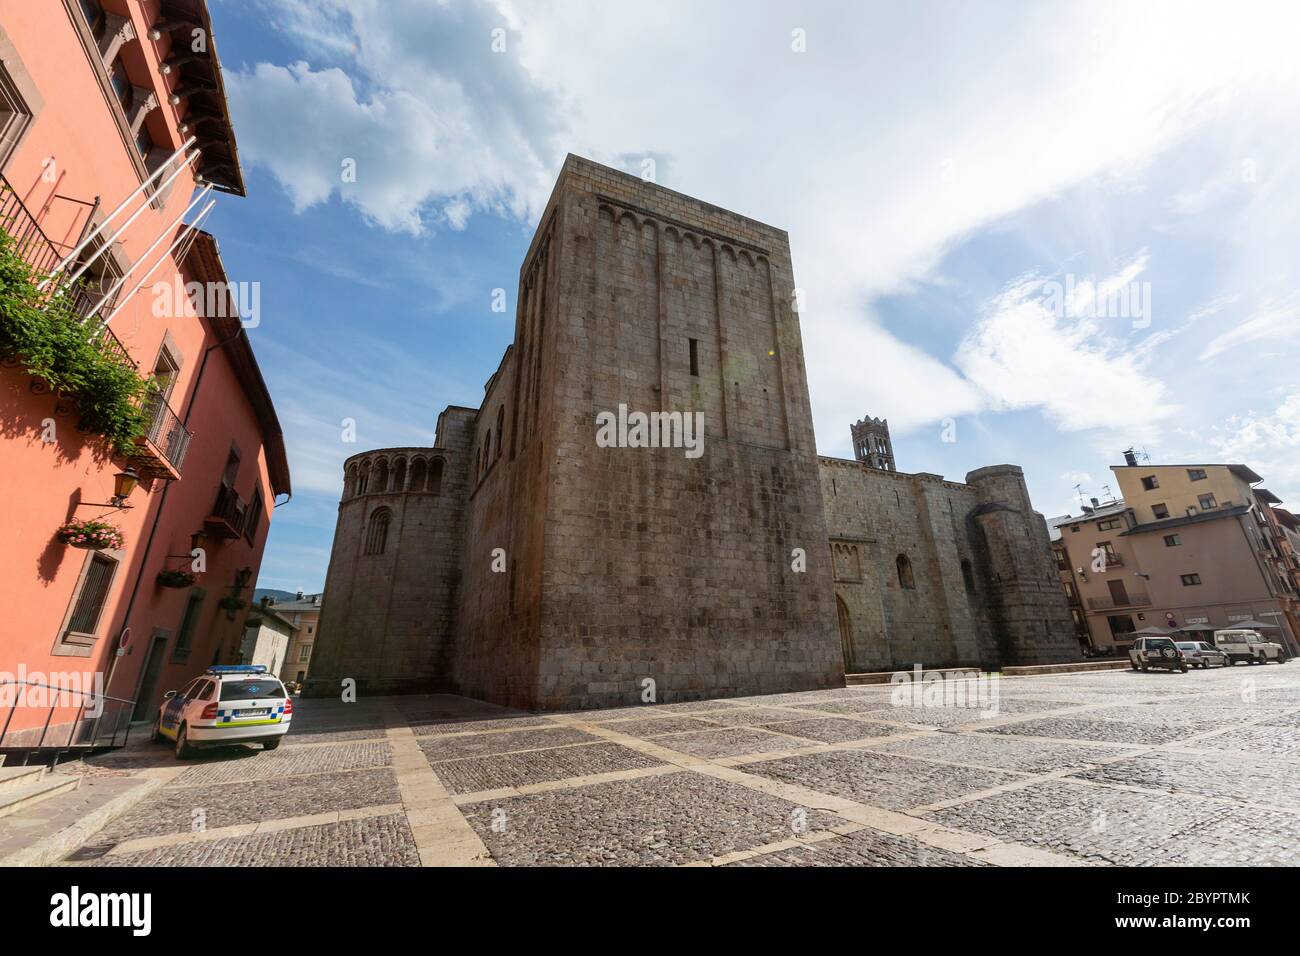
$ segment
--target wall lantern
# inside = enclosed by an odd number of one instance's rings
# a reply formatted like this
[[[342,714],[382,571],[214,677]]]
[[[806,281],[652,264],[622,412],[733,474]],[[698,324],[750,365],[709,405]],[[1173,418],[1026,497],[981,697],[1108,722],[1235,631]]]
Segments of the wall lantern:
[[[113,502],[116,507],[123,507],[125,501],[137,486],[139,479],[138,474],[128,465],[127,469],[114,475],[114,489]]]
[[[193,533],[190,538],[191,552],[198,550],[202,550],[206,548],[208,537],[207,532],[200,530]]]
[[[114,492],[109,502],[78,502],[74,507],[109,507],[121,510],[129,509],[133,507],[125,503],[139,481],[139,475],[128,465],[125,471],[119,472],[114,475]]]

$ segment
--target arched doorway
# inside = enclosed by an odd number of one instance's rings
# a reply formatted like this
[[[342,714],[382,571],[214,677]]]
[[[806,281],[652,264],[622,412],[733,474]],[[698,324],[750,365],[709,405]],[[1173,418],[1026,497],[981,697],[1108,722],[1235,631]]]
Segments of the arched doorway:
[[[855,670],[849,611],[846,604],[840,596],[836,595],[837,610],[844,662],[846,673],[851,673]]]

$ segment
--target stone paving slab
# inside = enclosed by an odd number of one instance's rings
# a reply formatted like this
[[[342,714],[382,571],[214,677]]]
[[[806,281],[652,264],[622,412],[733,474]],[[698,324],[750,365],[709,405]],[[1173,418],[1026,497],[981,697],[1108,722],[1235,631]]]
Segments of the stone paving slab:
[[[1164,791],[1265,804],[1272,807],[1300,811],[1300,759],[1251,756],[1236,753],[1196,754],[1163,751],[1136,755],[1116,763],[1071,774],[1072,778]]]
[[[363,742],[341,741],[338,746],[286,748],[271,752],[249,749],[237,754],[224,755],[224,759],[213,759],[215,755],[209,756],[204,763],[186,769],[174,782],[177,787],[283,777],[293,775],[373,768],[387,765],[391,761],[387,742]]]
[[[811,742],[753,728],[739,727],[678,734],[656,739],[656,743],[675,751],[695,756],[716,759],[750,754],[779,752],[809,746]]]
[[[118,854],[87,861],[91,866],[164,867],[223,866],[246,868],[251,873],[265,873],[267,869],[285,866],[342,866],[365,867],[419,865],[419,856],[405,817],[399,813],[385,816],[217,840],[193,842],[136,853]]]
[[[976,728],[977,732],[1102,742],[1137,745],[1157,745],[1185,739],[1199,733],[1203,729],[1185,724],[1169,724],[1128,722],[1089,716],[1054,717],[1035,719],[986,728]]]
[[[969,856],[925,844],[907,837],[888,834],[868,828],[809,844],[755,856],[725,865],[740,867],[813,866],[858,867],[931,866],[952,867],[989,865]]]
[[[668,734],[713,729],[720,725],[703,717],[675,716],[664,716],[623,719],[611,722],[602,722],[602,725],[621,733],[640,738],[651,738]]]
[[[900,741],[881,743],[871,749],[876,752],[1035,774],[1047,773],[1109,760],[1131,753],[1130,749],[1094,745],[1070,744],[1024,738],[969,734],[940,734]]]
[[[610,772],[660,766],[661,762],[615,743],[596,744],[435,762],[431,762],[432,768],[447,790],[454,794],[465,794],[507,787],[520,787],[538,783]]]
[[[451,735],[498,731],[518,730],[550,726],[554,726],[554,722],[549,718],[541,716],[514,716],[505,718],[462,720],[446,720],[436,723],[416,723],[411,725],[416,736]]]
[[[909,733],[905,728],[874,722],[835,717],[820,717],[822,718],[785,720],[762,725],[762,729],[795,736],[818,742],[837,743]]]
[[[1165,794],[1154,796],[1057,780],[1050,781],[926,814],[930,818],[948,825],[1079,857],[1092,862],[1119,865],[1295,865],[1300,859],[1300,819],[1294,815],[1238,808],[1199,797]]]
[[[553,748],[567,745],[599,742],[600,738],[569,727],[556,727],[480,734],[464,736],[446,736],[418,738],[420,747],[430,762]]]
[[[369,740],[382,740],[386,734],[383,725],[360,729],[314,729],[300,728],[295,725],[283,739],[282,747],[286,748],[326,743],[340,743]]]
[[[194,810],[202,810],[205,827],[212,828],[308,815],[330,810],[343,810],[401,802],[392,769],[381,768],[337,773],[325,773],[278,779],[254,780],[190,787],[167,786],[151,795],[129,813],[115,821],[94,837],[96,845],[117,843],[128,839],[172,833],[192,831],[195,819]]]
[[[807,754],[746,765],[743,770],[749,773],[787,782],[857,802],[897,810],[903,810],[969,794],[1025,779],[1022,775],[994,770],[947,766],[876,752],[872,749]]]
[[[843,823],[831,814],[805,810],[795,804],[727,782],[691,772],[679,772],[462,806],[462,811],[501,865],[676,865],[709,860],[725,854],[791,838],[801,826],[805,835]]]

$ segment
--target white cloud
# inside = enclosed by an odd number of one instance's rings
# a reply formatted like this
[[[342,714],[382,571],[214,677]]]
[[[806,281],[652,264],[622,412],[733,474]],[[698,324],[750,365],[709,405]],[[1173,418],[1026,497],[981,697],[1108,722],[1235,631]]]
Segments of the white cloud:
[[[1258,314],[1210,341],[1199,357],[1203,360],[1211,359],[1235,347],[1249,343],[1264,340],[1274,341],[1300,338],[1300,296],[1292,296],[1285,300],[1269,300],[1261,303]]]
[[[735,6],[680,0],[640,4],[566,1],[445,4],[434,0],[279,0],[266,6],[282,29],[295,31],[314,64],[260,65],[229,78],[244,154],[273,170],[301,208],[339,195],[383,228],[415,232],[434,224],[463,229],[474,210],[493,210],[530,222],[544,201],[565,151],[628,168],[640,157],[655,157],[659,182],[790,230],[797,281],[812,303],[802,321],[816,423],[824,445],[840,448],[847,423],[866,413],[886,415],[900,431],[983,408],[1042,408],[1065,429],[1085,428],[1135,411],[1149,425],[1175,407],[1143,363],[1089,323],[1045,315],[1008,291],[995,315],[985,318],[952,365],[882,329],[871,307],[876,298],[926,280],[944,252],[981,227],[1092,178],[1125,181],[1199,124],[1225,117],[1292,62],[1286,8],[1226,8],[1215,4],[1103,2],[1035,8],[945,4],[922,9],[887,4],[793,7],[772,1]],[[338,182],[338,162],[348,155],[358,160],[357,184]],[[491,52],[491,30],[506,27],[506,53]],[[791,30],[807,35],[807,53],[791,51]]]
[[[1292,392],[1284,397],[1271,414],[1261,416],[1251,413],[1229,417],[1224,425],[1215,428],[1207,439],[1222,461],[1247,464],[1264,477],[1266,486],[1293,508],[1300,506],[1300,392]]]
[[[993,410],[1040,408],[1065,431],[1111,426],[1120,420],[1139,430],[1171,415],[1177,407],[1169,402],[1165,385],[1147,372],[1143,359],[1122,340],[1106,333],[1104,322],[1091,317],[1094,298],[1118,287],[1119,282],[1132,283],[1147,265],[1145,251],[1114,275],[1070,296],[1065,312],[1052,308],[1053,296],[1044,294],[1045,286],[1061,287],[1058,282],[1030,275],[1013,280],[986,308],[985,313],[959,347],[955,359],[957,366],[983,393]]]

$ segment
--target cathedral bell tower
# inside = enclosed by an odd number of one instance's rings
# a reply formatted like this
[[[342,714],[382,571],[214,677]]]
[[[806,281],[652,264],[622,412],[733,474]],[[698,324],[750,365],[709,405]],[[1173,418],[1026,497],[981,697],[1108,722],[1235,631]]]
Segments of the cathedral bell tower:
[[[855,458],[869,467],[885,471],[895,471],[895,464],[887,420],[873,418],[869,416],[851,426]]]

